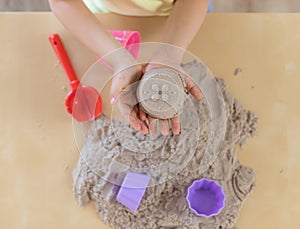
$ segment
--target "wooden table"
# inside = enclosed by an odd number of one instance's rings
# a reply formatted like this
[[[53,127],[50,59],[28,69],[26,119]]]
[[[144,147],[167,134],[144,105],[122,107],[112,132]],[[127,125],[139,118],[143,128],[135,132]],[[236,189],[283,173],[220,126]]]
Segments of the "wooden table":
[[[2,228],[108,228],[99,219],[92,204],[84,208],[79,207],[73,197],[71,172],[75,166],[79,156],[73,136],[71,118],[65,111],[64,100],[67,92],[64,87],[68,87],[67,79],[47,39],[51,33],[58,32],[61,36],[75,66],[76,71],[80,77],[97,58],[81,45],[64,29],[53,15],[49,13],[24,14],[0,14],[0,93],[0,211]],[[299,94],[300,82],[300,14],[213,14],[208,16],[206,22],[190,47],[191,51],[202,59],[210,68],[215,75],[226,79],[229,89],[242,103],[245,107],[254,111],[259,116],[258,135],[254,139],[250,139],[243,149],[238,149],[238,155],[242,163],[255,169],[257,176],[257,187],[253,193],[246,201],[242,209],[238,224],[241,229],[260,228],[265,229],[300,228],[300,196],[300,159],[299,146],[300,118]],[[165,18],[149,17],[140,19],[113,15],[98,15],[108,29],[131,29],[140,31],[144,41],[157,41]],[[235,68],[242,68],[242,73],[238,76],[234,75]]]

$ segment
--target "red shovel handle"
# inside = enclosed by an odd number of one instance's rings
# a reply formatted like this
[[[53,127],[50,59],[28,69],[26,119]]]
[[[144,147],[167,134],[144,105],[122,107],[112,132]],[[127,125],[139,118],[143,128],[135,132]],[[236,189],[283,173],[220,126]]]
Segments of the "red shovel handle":
[[[77,77],[66,52],[60,38],[58,34],[53,34],[49,36],[49,40],[57,56],[57,57],[62,65],[69,79],[71,84],[75,82],[72,81],[78,81]]]

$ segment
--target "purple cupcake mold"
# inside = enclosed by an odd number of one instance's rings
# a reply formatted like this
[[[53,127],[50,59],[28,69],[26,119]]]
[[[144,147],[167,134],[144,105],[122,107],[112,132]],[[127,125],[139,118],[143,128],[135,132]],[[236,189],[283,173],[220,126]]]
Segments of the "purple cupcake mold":
[[[188,203],[190,209],[198,216],[210,217],[213,216],[218,215],[225,205],[225,201],[226,197],[223,191],[223,189],[216,181],[203,178],[203,179],[199,180],[195,180],[192,185],[188,189],[186,199]]]
[[[141,201],[143,197],[150,179],[148,175],[129,172],[126,175],[120,188],[116,198],[118,202],[119,202],[132,211],[136,211],[139,206]]]

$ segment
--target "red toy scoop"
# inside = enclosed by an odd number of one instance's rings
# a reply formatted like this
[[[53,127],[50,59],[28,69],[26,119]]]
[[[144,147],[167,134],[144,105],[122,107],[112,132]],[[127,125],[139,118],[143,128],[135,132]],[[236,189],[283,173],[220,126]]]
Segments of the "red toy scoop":
[[[65,50],[58,34],[53,34],[48,38],[55,52],[67,75],[70,81],[71,91],[67,96],[65,100],[65,105],[68,111],[76,120],[80,122],[84,122],[91,121],[98,117],[102,112],[102,100],[97,90],[91,86],[81,85],[79,80],[77,78],[68,56]]]

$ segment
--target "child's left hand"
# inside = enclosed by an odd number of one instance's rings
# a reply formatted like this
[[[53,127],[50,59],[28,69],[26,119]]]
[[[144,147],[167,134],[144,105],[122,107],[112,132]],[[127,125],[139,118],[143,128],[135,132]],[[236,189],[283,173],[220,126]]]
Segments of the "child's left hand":
[[[162,134],[166,136],[169,135],[169,131],[170,129],[169,124],[169,120],[165,119],[163,120],[159,120],[156,118],[152,117],[146,114],[141,116],[141,120],[144,121],[147,119],[149,120],[148,125],[149,131],[152,135],[157,133],[157,121],[159,121],[160,125],[160,130]],[[181,72],[184,77],[185,82],[186,86],[186,90],[192,95],[193,95],[195,99],[200,100],[203,96],[200,89],[199,88],[193,81],[185,72],[182,68],[182,67],[177,65],[176,70]],[[170,119],[173,134],[176,135],[180,134],[180,128],[181,130],[180,123],[180,118],[181,117],[177,116],[175,117]],[[165,65],[149,63],[145,68],[145,72],[146,72],[152,69],[166,67]]]

